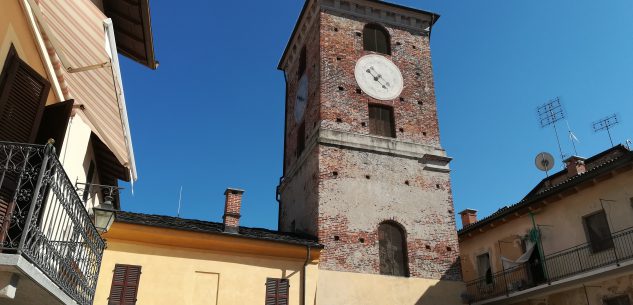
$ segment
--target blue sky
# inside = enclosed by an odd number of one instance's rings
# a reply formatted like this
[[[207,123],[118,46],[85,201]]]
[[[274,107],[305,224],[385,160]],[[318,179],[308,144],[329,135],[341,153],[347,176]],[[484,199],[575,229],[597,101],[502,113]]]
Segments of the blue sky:
[[[580,156],[589,156],[611,147],[607,135],[592,132],[591,122],[616,112],[622,121],[612,132],[615,142],[633,138],[633,2],[629,0],[592,1],[588,0],[532,1],[489,0],[483,1],[399,0],[395,3],[440,13],[441,17],[434,28],[431,43],[442,144],[453,159],[451,176],[456,211],[474,207],[482,217],[521,199],[545,175],[534,168],[534,156],[542,150],[558,155],[553,130],[539,127],[535,108],[558,95],[566,109],[569,124],[581,142],[577,145]],[[139,176],[132,195],[128,188],[121,197],[123,210],[176,216],[179,190],[183,186],[181,217],[221,221],[226,186],[246,189],[242,212],[242,225],[275,229],[277,222],[275,188],[282,173],[283,118],[285,85],[282,74],[276,67],[304,1],[224,1],[192,0],[186,5],[154,0],[151,4],[155,48],[160,67],[155,72],[126,59],[122,60],[123,76]],[[566,137],[567,125],[563,122],[559,126],[564,153],[570,154],[574,151]],[[558,156],[556,170],[562,165]]]

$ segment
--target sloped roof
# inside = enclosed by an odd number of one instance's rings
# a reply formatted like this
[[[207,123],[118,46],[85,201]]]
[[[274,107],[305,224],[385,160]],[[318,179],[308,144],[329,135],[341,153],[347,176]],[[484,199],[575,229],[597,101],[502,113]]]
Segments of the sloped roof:
[[[586,172],[572,176],[566,176],[567,170],[562,170],[544,179],[534,188],[520,201],[514,204],[503,207],[490,215],[479,220],[458,230],[458,235],[462,235],[488,224],[495,220],[502,218],[515,212],[520,209],[539,202],[545,198],[568,189],[579,184],[624,165],[633,163],[633,152],[622,145],[618,145],[585,160]]]
[[[219,234],[229,236],[254,239],[275,242],[315,247],[323,247],[318,243],[316,238],[306,235],[276,231],[260,228],[239,227],[238,234],[224,232],[224,227],[223,223],[212,222],[192,219],[186,219],[175,217],[160,215],[154,215],[121,211],[117,211],[115,221],[117,222],[141,225],[202,233]]]

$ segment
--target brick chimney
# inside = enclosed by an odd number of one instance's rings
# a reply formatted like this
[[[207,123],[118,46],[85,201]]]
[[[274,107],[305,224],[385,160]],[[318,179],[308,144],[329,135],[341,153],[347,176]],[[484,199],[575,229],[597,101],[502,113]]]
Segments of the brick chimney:
[[[477,222],[477,210],[470,209],[466,209],[461,212],[460,213],[462,222],[462,226],[465,227],[476,222]]]
[[[572,156],[564,160],[566,166],[567,172],[567,176],[570,177],[578,175],[586,172],[585,159],[585,158],[580,157],[576,156]]]
[[[231,188],[227,188],[224,193],[226,198],[225,203],[225,208],[223,218],[224,228],[224,232],[233,233],[238,233],[239,229],[240,212],[241,208],[242,196],[245,190]]]

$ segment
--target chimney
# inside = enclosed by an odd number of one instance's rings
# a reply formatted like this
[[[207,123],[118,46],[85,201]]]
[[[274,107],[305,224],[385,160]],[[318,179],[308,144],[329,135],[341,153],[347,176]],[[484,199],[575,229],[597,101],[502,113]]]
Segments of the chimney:
[[[238,233],[239,229],[239,220],[241,216],[240,214],[242,197],[244,190],[231,188],[227,188],[224,193],[226,197],[225,204],[225,208],[223,218],[224,228],[224,232],[231,233]]]
[[[462,226],[465,227],[476,222],[477,222],[477,210],[470,209],[466,209],[461,212],[460,213],[462,222]]]
[[[572,156],[564,160],[564,162],[566,166],[568,177],[570,177],[578,175],[586,172],[586,167],[584,161],[586,159],[578,156]]]

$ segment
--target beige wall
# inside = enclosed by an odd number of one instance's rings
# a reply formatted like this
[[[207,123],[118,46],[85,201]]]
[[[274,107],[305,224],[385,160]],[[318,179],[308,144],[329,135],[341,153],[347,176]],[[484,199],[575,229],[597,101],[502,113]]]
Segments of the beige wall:
[[[543,208],[533,211],[536,224],[540,226],[542,234],[543,251],[546,255],[572,247],[587,242],[582,217],[602,209],[599,198],[612,200],[616,202],[605,202],[604,205],[611,231],[615,232],[633,226],[633,208],[631,204],[631,198],[633,198],[633,171],[629,170],[610,179],[598,182],[591,187],[585,188],[576,193],[555,202],[549,203]],[[520,255],[518,238],[525,235],[533,226],[528,213],[502,224],[496,221],[494,227],[487,226],[483,228],[484,232],[473,232],[472,237],[462,236],[460,243],[463,276],[465,281],[469,281],[478,277],[476,265],[476,256],[482,253],[490,252],[492,268],[493,272],[501,271],[501,263],[499,253],[499,241],[509,241],[514,243],[502,243],[502,252],[503,256],[514,259]]]
[[[214,304],[230,305],[247,304],[265,304],[265,283],[267,278],[287,278],[290,282],[290,305],[301,305],[301,273],[305,260],[299,258],[279,257],[204,249],[200,249],[202,244],[191,242],[193,248],[171,245],[162,245],[108,238],[108,245],[103,257],[94,305],[106,305],[115,264],[129,264],[142,266],[137,305],[184,304],[191,305]],[[310,264],[307,273],[307,286],[308,304],[314,304],[317,264]],[[173,240],[180,239],[184,242],[189,240],[187,236],[204,235],[201,239],[215,239],[214,235],[184,232],[171,235]],[[241,243],[255,244],[259,242],[240,238],[232,238],[235,242],[235,246],[239,248]],[[208,240],[202,242],[219,244],[227,241]],[[268,247],[275,248],[275,243],[267,242]],[[131,230],[126,234],[134,234]],[[227,244],[226,249],[232,248]]]
[[[411,278],[335,271],[319,270],[316,305],[365,305],[369,304],[402,305],[457,305],[462,304],[460,294],[465,290],[462,282],[452,281],[443,281],[419,278]]]

